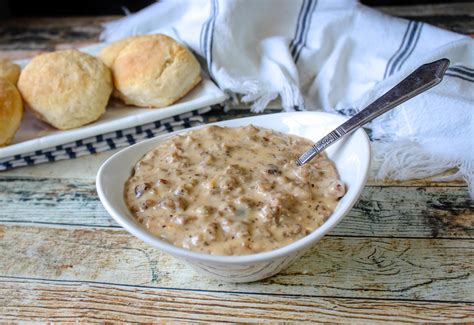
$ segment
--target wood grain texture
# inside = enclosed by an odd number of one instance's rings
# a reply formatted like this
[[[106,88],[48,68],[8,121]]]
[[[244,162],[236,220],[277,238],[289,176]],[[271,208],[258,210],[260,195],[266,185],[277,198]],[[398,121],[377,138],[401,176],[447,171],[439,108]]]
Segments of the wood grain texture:
[[[474,279],[472,263],[474,259],[474,240],[388,239],[382,238],[326,237],[288,269],[273,277],[259,282],[247,284],[228,284],[203,277],[181,262],[146,244],[122,230],[90,229],[65,229],[12,226],[0,226],[0,253],[1,259],[0,274],[4,276],[64,280],[76,280],[117,284],[142,285],[193,290],[208,290],[346,297],[350,298],[411,299],[440,301],[474,302]]]
[[[40,51],[53,51],[58,43],[76,43],[97,42],[102,29],[101,24],[108,21],[119,18],[119,16],[100,16],[98,17],[87,17],[35,18],[18,18],[7,20],[0,22],[0,50],[5,51],[31,50]]]
[[[393,16],[396,16],[424,22],[443,28],[457,32],[467,34],[474,34],[474,3],[460,2],[458,3],[443,3],[428,5],[400,6],[396,6],[376,7],[376,9]]]
[[[0,278],[0,310],[3,320],[17,321],[21,320],[38,321],[74,321],[78,319],[89,322],[119,321],[136,322],[155,322],[159,320],[195,322],[259,322],[263,321],[282,322],[323,322],[361,324],[377,322],[405,323],[420,322],[463,322],[474,321],[474,308],[472,304],[458,303],[441,303],[387,300],[324,298],[307,296],[246,294],[204,291],[185,291],[144,287],[133,287],[71,281],[28,280],[11,278]]]
[[[349,214],[330,234],[338,236],[394,237],[441,238],[474,238],[474,203],[469,197],[467,187],[405,187],[371,186],[365,188],[358,202]],[[39,225],[47,225],[119,227],[103,208],[96,193],[94,182],[89,180],[37,178],[0,178],[0,219],[0,223],[13,223],[20,224],[35,223]]]
[[[119,228],[102,207],[97,197],[93,179],[58,179],[56,174],[38,173],[38,177],[0,176],[0,321],[74,321],[102,322],[106,321],[155,322],[159,320],[198,322],[250,322],[261,321],[366,323],[371,322],[407,323],[416,322],[474,322],[474,239],[474,204],[468,197],[467,189],[462,181],[443,183],[428,179],[399,182],[371,179],[351,214],[299,261],[280,274],[264,281],[247,284],[227,284],[203,277],[184,264],[142,242]],[[31,57],[43,51],[82,46],[98,41],[101,23],[118,17],[68,17],[11,20],[0,22],[0,57],[18,59]],[[420,7],[386,7],[378,8],[390,14],[426,22],[455,31],[468,34],[474,34],[473,4],[461,3],[444,5],[424,5]],[[206,115],[209,121],[250,116],[250,111],[243,105],[237,105],[234,110],[223,115],[219,107]],[[278,112],[280,104],[276,100],[265,113]],[[95,164],[88,164],[89,172],[95,169]]]

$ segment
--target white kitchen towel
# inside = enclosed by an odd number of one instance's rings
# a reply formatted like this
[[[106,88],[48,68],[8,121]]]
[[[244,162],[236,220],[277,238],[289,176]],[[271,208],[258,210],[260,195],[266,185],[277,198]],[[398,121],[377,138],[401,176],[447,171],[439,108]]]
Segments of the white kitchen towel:
[[[106,23],[102,38],[107,41],[113,41],[130,35],[161,32],[175,35],[201,58],[211,76],[223,90],[229,93],[231,98],[251,102],[254,112],[261,112],[271,100],[280,97],[284,110],[319,110],[352,115],[403,78],[421,64],[445,57],[451,60],[451,65],[442,83],[424,94],[407,102],[384,116],[377,119],[370,125],[372,139],[377,139],[375,158],[381,162],[377,177],[388,177],[401,180],[435,175],[449,168],[458,167],[460,176],[469,181],[471,193],[474,198],[474,41],[468,37],[418,22],[391,17],[350,0],[166,0],[150,6],[142,11],[119,20]]]

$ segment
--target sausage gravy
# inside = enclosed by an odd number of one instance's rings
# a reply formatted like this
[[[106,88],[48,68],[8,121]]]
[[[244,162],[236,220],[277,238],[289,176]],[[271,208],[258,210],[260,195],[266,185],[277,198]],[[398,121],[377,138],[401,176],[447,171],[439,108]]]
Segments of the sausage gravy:
[[[138,162],[125,186],[125,198],[128,206],[137,220],[152,233],[161,239],[180,247],[194,251],[218,255],[244,255],[272,250],[291,243],[307,235],[321,225],[331,214],[340,199],[345,193],[345,188],[339,179],[335,165],[322,153],[302,167],[296,166],[295,159],[313,143],[305,138],[250,126],[233,128],[210,126],[165,140]]]

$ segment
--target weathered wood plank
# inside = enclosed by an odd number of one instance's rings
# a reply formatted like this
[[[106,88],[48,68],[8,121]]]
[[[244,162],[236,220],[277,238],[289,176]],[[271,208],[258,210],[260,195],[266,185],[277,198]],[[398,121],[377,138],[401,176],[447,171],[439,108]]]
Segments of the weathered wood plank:
[[[376,187],[365,188],[359,201],[347,217],[332,231],[330,235],[345,236],[404,237],[474,238],[474,203],[469,197],[466,187]],[[35,178],[0,178],[0,223],[14,223],[21,224],[28,223],[79,226],[119,227],[103,208],[96,194],[94,182],[86,180]]]
[[[170,288],[307,295],[318,296],[332,296],[353,298],[409,299],[441,301],[474,302],[473,262],[474,258],[474,240],[389,239],[326,237],[296,263],[283,272],[267,280],[249,284],[227,284],[203,277],[193,271],[187,266],[121,230],[89,229],[61,229],[20,226],[0,226],[0,275],[61,280],[76,280],[134,285],[143,285]]]
[[[457,171],[453,170],[448,170],[440,175],[419,179],[414,179],[403,181],[388,179],[374,179],[374,175],[375,166],[371,165],[371,169],[367,183],[367,186],[387,186],[410,187],[466,187],[467,185],[465,181],[461,179],[452,180],[446,181],[439,181],[436,176],[447,176],[452,175]]]
[[[352,214],[316,248],[282,274],[261,283],[245,285],[227,285],[203,278],[178,262],[137,240],[119,229],[69,229],[59,223],[116,227],[98,202],[92,181],[77,185],[77,180],[70,179],[59,185],[31,181],[31,185],[47,188],[44,197],[27,187],[23,200],[12,206],[7,200],[20,193],[14,186],[25,186],[21,182],[4,187],[0,185],[0,216],[7,225],[0,226],[0,316],[3,320],[75,321],[79,316],[88,321],[122,320],[135,321],[156,321],[155,317],[174,320],[231,322],[268,320],[281,321],[307,321],[352,322],[383,321],[466,322],[474,320],[472,269],[473,249],[473,225],[473,207],[464,188],[449,188],[445,186],[459,186],[462,182],[438,183],[426,179],[400,183],[371,181],[370,185],[413,186],[444,186],[437,189],[404,189],[368,187]],[[92,18],[27,20],[10,24],[0,23],[0,51],[0,56],[15,58],[29,57],[41,51],[81,45],[97,40],[102,17]],[[422,8],[407,14],[399,10],[398,15],[427,22],[465,33],[473,33],[472,10],[465,10],[467,3],[433,11]],[[339,236],[378,236],[460,238],[455,240],[340,238]],[[22,220],[26,222],[44,222],[56,228],[46,228],[8,225]],[[44,277],[51,280],[6,279],[4,275],[36,277]],[[98,283],[112,281],[134,285],[144,284],[150,287],[128,287]],[[365,300],[369,298],[425,299],[431,302],[388,300]],[[222,292],[181,291],[179,288],[211,289]],[[351,297],[352,299],[326,298],[333,295]],[[179,289],[155,289],[159,286]],[[358,319],[348,320],[349,314]]]
[[[334,234],[340,235],[369,236],[393,237],[474,238],[474,202],[470,198],[466,187],[378,187],[374,186],[365,188],[358,202],[347,217],[335,229]]]
[[[60,43],[81,42],[97,42],[102,29],[101,23],[118,18],[118,16],[101,16],[97,17],[69,17],[53,18],[49,17],[41,18],[19,18],[11,19],[0,22],[0,50],[5,51],[31,50],[42,51],[50,51],[55,49],[55,45]]]
[[[7,221],[40,222],[49,223],[53,220],[58,223],[63,223],[75,225],[110,226],[117,226],[103,208],[98,198],[95,187],[95,182],[91,181],[72,181],[68,179],[26,178],[22,179],[6,178],[0,178],[0,206],[2,208],[0,212],[0,220]]]
[[[394,16],[415,16],[413,15],[432,16],[448,15],[450,16],[469,15],[474,17],[474,4],[467,1],[462,2],[450,1],[444,1],[444,3],[420,4],[416,5],[380,6],[375,6],[375,9],[380,10]]]
[[[461,2],[459,3],[445,3],[426,5],[402,6],[380,6],[375,9],[380,10],[390,15],[421,21],[443,28],[457,32],[467,34],[474,34],[474,3]]]
[[[203,291],[183,291],[148,287],[134,288],[123,286],[67,281],[26,280],[10,278],[0,278],[0,313],[3,320],[17,321],[21,320],[34,321],[84,321],[93,322],[116,321],[139,322],[156,322],[156,319],[197,322],[257,322],[261,321],[316,322],[348,322],[352,323],[383,322],[399,323],[416,322],[465,322],[474,321],[474,304],[459,303],[423,302],[388,300],[349,299],[289,296],[277,295],[243,294]]]
[[[105,22],[118,19],[124,16],[119,15],[104,15],[102,16],[67,16],[59,17],[61,16],[45,17],[17,17],[10,19],[0,21],[0,26],[4,26],[29,27],[33,28],[37,27],[58,28],[70,28],[75,27],[79,28],[82,27],[87,28],[87,26],[100,26]]]

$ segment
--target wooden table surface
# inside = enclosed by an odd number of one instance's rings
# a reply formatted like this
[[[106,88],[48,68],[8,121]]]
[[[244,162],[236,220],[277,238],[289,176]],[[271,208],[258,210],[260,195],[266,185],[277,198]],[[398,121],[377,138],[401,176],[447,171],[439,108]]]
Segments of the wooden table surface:
[[[25,168],[0,173],[0,320],[55,321],[114,321],[147,322],[159,320],[239,322],[258,321],[383,322],[474,322],[474,222],[474,205],[463,182],[437,183],[428,179],[405,182],[378,182],[371,179],[354,209],[343,222],[306,255],[284,272],[266,280],[248,284],[227,284],[200,276],[187,266],[140,241],[120,228],[105,212],[96,194],[94,179],[98,167],[113,152]],[[11,58],[31,57],[35,53],[96,42],[101,29],[100,23],[117,17],[84,17],[53,19],[20,19],[0,22],[0,56]],[[474,4],[457,3],[428,6],[406,7],[384,7],[380,9],[395,15],[411,17],[466,34],[474,34]],[[224,114],[219,108],[206,115],[211,121],[249,115],[245,108]]]

